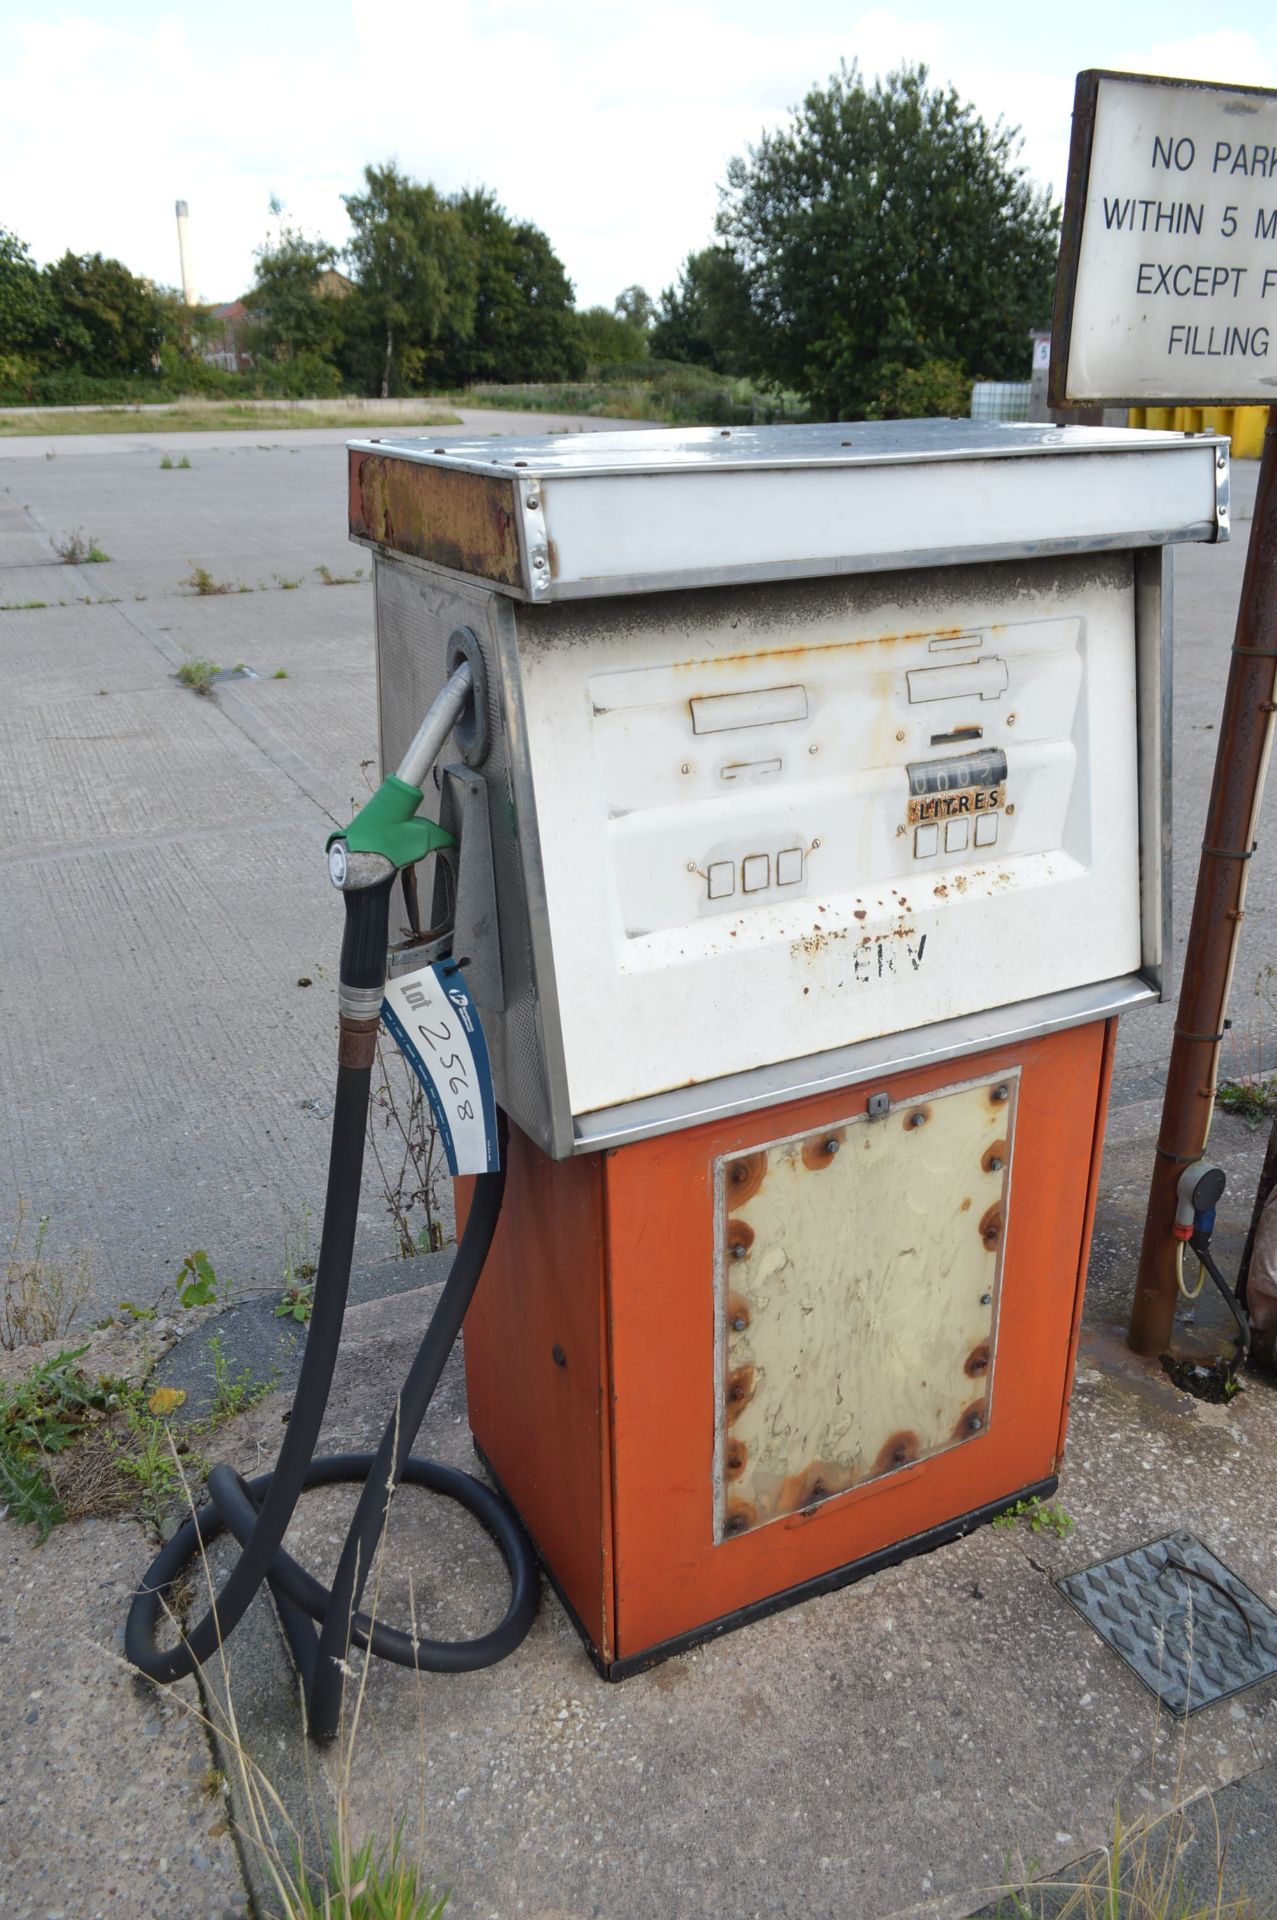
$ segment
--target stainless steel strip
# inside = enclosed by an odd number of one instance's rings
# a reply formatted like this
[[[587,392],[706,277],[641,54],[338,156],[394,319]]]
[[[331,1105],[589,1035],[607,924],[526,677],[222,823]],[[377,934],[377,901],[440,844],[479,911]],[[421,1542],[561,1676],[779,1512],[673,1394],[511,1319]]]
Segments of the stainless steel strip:
[[[936,1065],[978,1050],[1026,1042],[1041,1035],[1105,1019],[1159,999],[1159,990],[1138,974],[1079,987],[917,1029],[663,1093],[574,1118],[575,1154],[598,1151],[763,1109],[781,1102],[861,1084],[915,1067]]]

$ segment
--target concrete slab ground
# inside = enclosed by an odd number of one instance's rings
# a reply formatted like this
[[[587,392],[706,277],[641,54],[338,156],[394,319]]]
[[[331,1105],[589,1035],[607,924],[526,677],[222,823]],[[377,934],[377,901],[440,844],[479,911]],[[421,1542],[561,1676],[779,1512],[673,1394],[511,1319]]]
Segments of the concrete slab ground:
[[[323,837],[365,789],[376,746],[369,586],[322,584],[365,563],[344,541],[343,430],[292,434],[152,436],[0,444],[0,785],[1,1222],[49,1213],[49,1254],[87,1250],[94,1273],[85,1319],[158,1294],[197,1245],[238,1291],[244,1360],[266,1378],[285,1263],[318,1225],[326,1160],[339,916],[322,866]],[[1277,1877],[1256,1833],[1277,1754],[1277,1688],[1268,1684],[1174,1729],[1054,1589],[1051,1578],[1175,1527],[1193,1527],[1265,1599],[1277,1599],[1272,1472],[1277,1402],[1260,1382],[1221,1410],[1186,1400],[1121,1350],[1172,1012],[1167,1006],[1124,1022],[1097,1226],[1087,1333],[1061,1499],[1077,1522],[1068,1538],[988,1531],[610,1687],[598,1681],[553,1596],[515,1659],[485,1675],[424,1679],[373,1664],[349,1792],[354,1822],[424,1821],[426,1860],[460,1916],[836,1915],[968,1914],[1026,1874],[1069,1868],[1106,1840],[1118,1794],[1126,1816],[1227,1787],[1241,1813],[1231,1865],[1265,1909],[1277,1910]],[[220,1913],[239,1904],[216,1811],[191,1792],[209,1763],[200,1728],[113,1665],[124,1594],[147,1551],[134,1522],[100,1520],[59,1531],[42,1551],[0,1526],[0,1916]],[[1234,544],[1177,555],[1176,956],[1182,951],[1256,470],[1237,465]],[[381,1189],[370,1175],[361,1206],[358,1258],[371,1298],[354,1310],[325,1436],[355,1446],[378,1426],[431,1303],[413,1263],[399,1263]],[[466,1632],[501,1606],[497,1556],[449,1510],[416,1494],[397,1502],[380,1610]],[[265,1607],[231,1646],[249,1736],[301,1820],[324,1819],[335,1781],[332,1756],[308,1777],[294,1735],[294,1692]],[[1234,1000],[1236,1067],[1269,1058],[1277,870],[1263,852],[1255,862]],[[1233,1174],[1217,1243],[1230,1261],[1244,1232],[1263,1139],[1221,1114],[1211,1143]],[[210,1443],[248,1471],[274,1458],[287,1390],[269,1396]],[[419,1450],[469,1464],[460,1374],[454,1359]],[[317,1572],[332,1560],[344,1495],[308,1501],[294,1538]],[[203,700],[174,679],[182,660],[256,669]],[[97,539],[111,561],[68,568],[50,542],[78,528]],[[208,1381],[207,1330],[164,1364]],[[252,591],[200,596],[181,584],[193,565]],[[1268,793],[1259,839],[1270,850],[1276,795]]]

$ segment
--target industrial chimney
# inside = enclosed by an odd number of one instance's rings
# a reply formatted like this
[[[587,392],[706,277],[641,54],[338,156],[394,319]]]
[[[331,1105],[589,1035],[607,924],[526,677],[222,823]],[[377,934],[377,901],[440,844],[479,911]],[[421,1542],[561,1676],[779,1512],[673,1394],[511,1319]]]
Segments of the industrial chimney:
[[[192,306],[197,305],[197,298],[191,274],[188,238],[189,215],[187,203],[183,200],[176,200],[176,208],[182,292],[185,304]]]

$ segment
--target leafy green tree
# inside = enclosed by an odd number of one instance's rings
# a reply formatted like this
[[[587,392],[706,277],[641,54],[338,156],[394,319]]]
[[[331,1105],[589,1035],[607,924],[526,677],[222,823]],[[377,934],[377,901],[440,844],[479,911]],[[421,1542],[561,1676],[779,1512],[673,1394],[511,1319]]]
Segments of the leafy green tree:
[[[479,276],[475,250],[458,213],[433,187],[412,181],[393,164],[365,167],[365,192],[343,197],[354,232],[347,252],[357,276],[360,311],[351,315],[348,338],[355,347],[377,341],[380,396],[417,385],[443,339],[466,340],[473,335]]]
[[[575,331],[587,368],[602,368],[638,362],[647,356],[648,346],[647,336],[634,322],[601,305],[576,312]]]
[[[648,293],[641,285],[631,284],[618,295],[614,303],[614,311],[618,317],[646,335],[656,316],[657,308]]]
[[[728,375],[741,375],[750,371],[753,321],[747,277],[735,255],[726,246],[712,246],[690,255],[682,268],[678,284],[664,291],[650,337],[650,350],[656,357],[705,366]]]
[[[46,284],[25,243],[7,229],[0,227],[0,358],[26,359],[36,351],[48,327],[49,309]]]
[[[545,234],[532,223],[512,223],[491,191],[481,188],[460,193],[452,202],[476,255],[477,289],[472,328],[445,341],[437,375],[442,383],[455,387],[472,381],[547,382],[580,376],[585,359],[573,324],[573,286]]]
[[[327,360],[332,357],[341,328],[333,299],[322,292],[322,276],[335,268],[338,250],[322,240],[307,238],[300,230],[283,224],[276,239],[267,239],[257,250],[255,286],[246,302],[257,324],[256,349],[285,364],[301,354]],[[278,201],[272,201],[272,212],[281,212]]]
[[[952,90],[928,90],[926,67],[906,67],[869,87],[845,64],[824,90],[811,90],[791,125],[730,162],[717,226],[748,279],[756,328],[752,349],[755,370],[777,384],[802,391],[826,418],[874,412],[889,368],[917,368],[936,360],[991,378],[1018,377],[1026,366],[1029,330],[1049,322],[1057,245],[1058,211],[1017,165],[1019,133],[998,122],[991,128]]]
[[[121,262],[96,254],[77,256],[69,252],[44,272],[49,311],[45,329],[46,357],[57,368],[74,368],[97,377],[116,377],[153,371],[159,364],[164,332],[162,302],[150,284],[133,275]]]

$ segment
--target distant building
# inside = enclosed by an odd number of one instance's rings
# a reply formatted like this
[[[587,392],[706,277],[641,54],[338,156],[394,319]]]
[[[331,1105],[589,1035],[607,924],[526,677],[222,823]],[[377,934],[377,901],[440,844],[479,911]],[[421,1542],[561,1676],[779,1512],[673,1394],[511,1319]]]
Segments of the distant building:
[[[218,366],[228,371],[243,372],[252,369],[253,358],[246,345],[252,317],[242,298],[228,303],[216,305],[208,309],[207,322],[200,328],[199,341],[200,356],[204,364]]]

